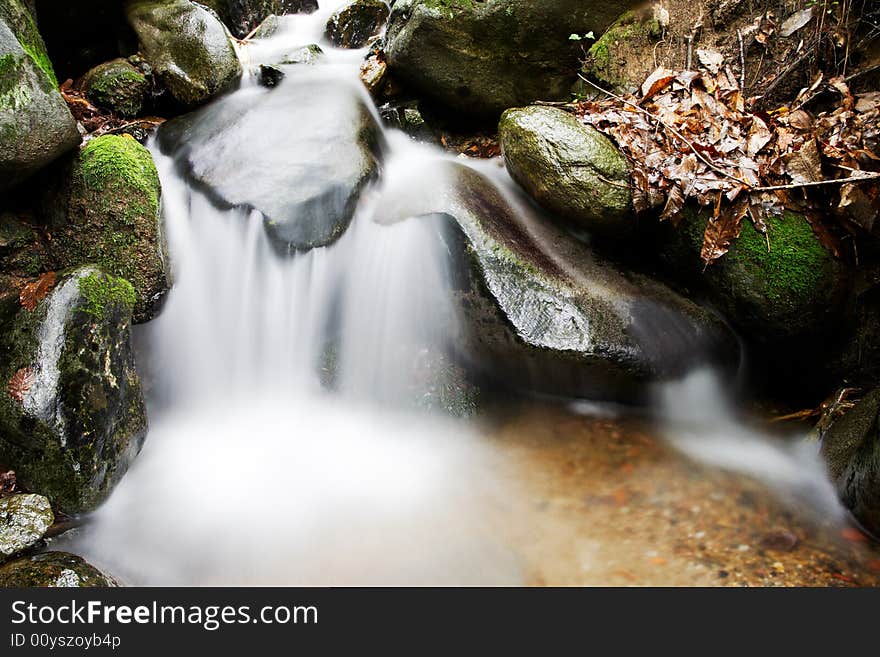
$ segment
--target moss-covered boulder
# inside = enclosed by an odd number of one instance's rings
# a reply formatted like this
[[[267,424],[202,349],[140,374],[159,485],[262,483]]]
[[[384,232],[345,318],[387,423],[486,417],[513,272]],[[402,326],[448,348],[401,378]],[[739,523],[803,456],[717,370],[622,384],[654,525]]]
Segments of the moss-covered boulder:
[[[150,88],[147,78],[127,60],[119,58],[102,64],[88,71],[82,80],[80,86],[85,95],[93,104],[126,117],[135,117],[140,113]]]
[[[48,552],[12,561],[0,567],[0,587],[9,588],[38,588],[111,587],[117,586],[116,582],[110,577],[102,573],[79,556],[63,552]]]
[[[482,117],[496,118],[507,108],[526,105],[537,99],[564,99],[568,97],[583,55],[579,42],[570,39],[571,34],[601,33],[621,14],[635,4],[635,0],[612,0],[603,4],[578,0],[494,0],[488,3],[469,0],[398,0],[394,4],[386,33],[385,52],[394,76],[425,96],[451,109]]]
[[[302,13],[311,13],[319,9],[318,0],[205,0],[200,3],[213,9],[225,23],[236,37],[243,38],[249,34],[269,16]]]
[[[59,276],[47,275],[30,283],[17,294],[0,294],[0,409],[0,462],[12,466],[25,489],[40,491],[65,513],[76,513],[91,510],[103,501],[139,450],[146,432],[145,408],[129,342],[129,331],[136,294],[130,283],[87,266]]]
[[[864,397],[857,405],[841,418],[836,420],[823,438],[822,453],[826,460],[831,478],[835,482],[841,501],[863,527],[880,540],[880,389],[875,389]]]
[[[0,5],[0,191],[10,188],[76,146],[81,139],[76,124],[57,88],[57,81],[32,15],[20,0],[5,0]]]
[[[725,256],[706,269],[699,256],[709,213],[686,208],[681,224],[658,243],[660,255],[672,270],[681,273],[685,278],[705,284],[711,299],[731,322],[756,341],[770,343],[798,336],[819,334],[833,326],[848,290],[849,272],[820,242],[803,215],[789,211],[781,217],[769,219],[767,236],[760,234],[746,218],[741,233]]]
[[[267,234],[283,253],[328,245],[340,237],[349,225],[362,190],[378,172],[378,144],[381,134],[357,87],[311,75],[307,69],[296,76],[288,75],[276,87],[229,95],[199,111],[169,122],[159,129],[159,144],[165,152],[173,154],[184,171],[217,203],[226,207],[246,207],[262,213]]]
[[[54,266],[61,269],[91,263],[98,264],[106,271],[130,281],[136,291],[135,322],[149,320],[158,309],[170,285],[170,277],[165,257],[160,222],[160,185],[157,171],[150,152],[130,136],[105,135],[91,140],[72,160],[53,173],[54,185],[43,208],[45,222],[52,232],[52,239],[48,244]]]
[[[655,46],[662,37],[662,26],[650,9],[626,12],[603,34],[590,46],[581,72],[606,88],[624,92],[635,92],[656,66],[654,57],[650,56]],[[576,92],[588,92],[592,89],[579,80],[574,87]]]
[[[382,0],[355,0],[331,14],[326,26],[326,35],[329,40],[336,45],[343,48],[363,48],[371,38],[378,35],[388,19],[390,11],[387,3]]]
[[[214,12],[190,0],[129,0],[126,5],[126,15],[131,26],[137,34],[144,56],[176,100],[188,106],[201,104],[233,84],[241,75],[241,67],[229,32]]]
[[[0,272],[18,277],[34,277],[46,270],[46,264],[50,261],[44,233],[41,226],[37,225],[36,219],[31,215],[26,216],[10,211],[0,211]]]
[[[54,516],[49,500],[42,495],[30,494],[17,494],[0,499],[0,562],[38,544],[54,521]]]
[[[508,109],[502,116],[499,126],[499,135],[507,168],[513,178],[542,206],[588,230],[619,237],[631,235],[635,225],[632,208],[632,196],[629,185],[629,166],[625,158],[611,141],[591,126],[585,126],[569,113],[557,108],[542,106]]]
[[[697,363],[738,364],[739,352],[734,336],[716,316],[654,280],[622,270],[522,203],[514,207],[481,173],[457,163],[447,162],[412,171],[412,177],[395,183],[377,215],[391,219],[426,215],[438,223],[438,232],[452,258],[453,297],[458,308],[460,333],[453,341],[459,358],[473,369],[508,386],[531,392],[585,398],[640,400],[651,382],[679,375]],[[416,180],[433,180],[438,192],[427,199]]]

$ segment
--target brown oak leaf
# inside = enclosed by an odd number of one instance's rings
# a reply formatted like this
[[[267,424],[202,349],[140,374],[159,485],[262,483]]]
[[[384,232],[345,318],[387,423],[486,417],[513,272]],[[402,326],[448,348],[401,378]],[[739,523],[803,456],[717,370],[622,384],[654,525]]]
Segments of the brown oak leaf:
[[[33,311],[41,300],[47,296],[56,283],[56,274],[53,272],[49,272],[42,275],[34,281],[27,284],[21,289],[20,296],[20,302],[23,307],[29,311]]]
[[[33,384],[35,379],[34,373],[32,367],[25,367],[16,371],[10,380],[7,389],[9,394],[16,402],[21,403]]]

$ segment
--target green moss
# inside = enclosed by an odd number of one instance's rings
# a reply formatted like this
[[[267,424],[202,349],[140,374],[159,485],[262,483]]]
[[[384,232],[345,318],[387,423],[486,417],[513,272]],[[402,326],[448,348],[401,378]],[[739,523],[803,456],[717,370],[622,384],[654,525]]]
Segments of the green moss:
[[[622,58],[634,54],[630,51],[641,43],[658,39],[662,33],[662,27],[655,18],[643,19],[636,11],[629,11],[621,16],[589,49],[583,72],[593,78],[613,86],[623,85],[628,82],[625,65],[620,71],[615,59],[615,54],[620,54]]]
[[[82,87],[87,97],[95,104],[126,116],[136,116],[141,110],[144,98],[148,90],[148,80],[128,62],[122,59],[117,59],[98,66],[88,72],[84,78]]]
[[[27,7],[19,0],[4,0],[0,5],[0,19],[6,23],[14,34],[25,52],[44,73],[53,87],[57,88],[58,82],[44,43],[34,19]]]
[[[83,178],[87,185],[96,191],[104,190],[108,185],[115,186],[122,184],[129,188],[133,188],[144,195],[149,203],[153,212],[158,212],[158,196],[157,192],[159,184],[158,174],[149,151],[130,136],[105,135],[90,141],[82,150],[80,156]]]
[[[90,274],[79,279],[78,283],[80,292],[86,302],[80,310],[103,320],[106,316],[109,306],[122,304],[132,310],[136,301],[136,294],[132,285],[124,279],[107,275],[95,274]]]
[[[23,72],[22,65],[25,60],[13,54],[7,54],[0,58],[0,109],[14,112],[28,106],[32,99],[29,84],[23,84]],[[4,134],[4,139],[15,136]],[[11,124],[6,129],[12,130]]]

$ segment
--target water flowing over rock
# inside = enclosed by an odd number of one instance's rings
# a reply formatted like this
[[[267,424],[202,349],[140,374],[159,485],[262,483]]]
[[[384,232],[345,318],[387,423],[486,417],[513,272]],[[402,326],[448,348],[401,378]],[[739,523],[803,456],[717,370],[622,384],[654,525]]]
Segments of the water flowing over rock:
[[[41,495],[29,494],[17,494],[0,499],[0,562],[37,544],[43,537],[48,529],[54,523],[54,517],[49,500]]]
[[[525,105],[537,99],[567,99],[579,65],[580,45],[569,38],[573,34],[600,33],[623,12],[635,3],[628,0],[596,3],[579,0],[497,0],[485,3],[462,0],[398,0],[393,7],[386,35],[385,49],[394,74],[421,93],[449,108],[478,116],[496,117],[507,108]]]
[[[318,10],[318,0],[205,0],[200,3],[212,8],[219,15],[235,36],[243,38],[268,17],[274,15],[301,13],[310,13]]]
[[[163,151],[174,154],[181,166],[213,199],[224,205],[252,208],[264,215],[266,231],[281,250],[304,250],[332,243],[343,233],[351,221],[361,190],[377,172],[379,129],[355,84],[323,80],[304,69],[294,79],[289,74],[273,89],[253,87],[223,99],[198,112],[167,123],[158,133]]]
[[[349,4],[333,13],[327,23],[326,34],[329,40],[339,47],[356,49],[364,47],[371,38],[378,35],[388,18],[390,12],[387,4],[382,0],[355,0]]]
[[[457,342],[463,357],[485,373],[511,386],[540,393],[589,398],[636,399],[643,395],[645,383],[677,376],[701,360],[735,360],[738,350],[733,335],[717,317],[654,280],[620,269],[545,220],[531,216],[525,206],[513,208],[510,201],[480,173],[458,164],[446,164],[444,168],[420,172],[420,178],[447,179],[450,183],[447,192],[430,201],[415,194],[397,200],[386,209],[391,218],[441,213],[455,219],[466,239],[456,238],[458,231],[445,229],[450,252],[456,254],[458,278],[454,292],[462,318],[462,336]]]
[[[160,182],[150,152],[129,136],[105,135],[91,140],[76,156],[52,173],[48,193],[42,207],[42,215],[53,236],[48,246],[53,266],[61,269],[95,263],[111,274],[125,278],[134,286],[137,296],[134,312],[135,322],[145,321],[154,316],[170,286],[170,277],[160,225]]]
[[[837,487],[841,500],[861,525],[876,537],[880,538],[880,389],[875,389],[863,398],[856,406],[835,422],[823,438],[822,450],[828,464],[830,474]]]
[[[94,509],[108,494],[139,450],[146,431],[145,408],[129,342],[129,330],[136,293],[128,282],[87,267],[60,276],[53,289],[51,278],[42,288],[43,298],[6,288],[0,299],[0,379],[5,384],[0,396],[0,461],[13,466],[20,482],[29,490],[37,490],[65,512],[76,513]]]
[[[189,106],[200,104],[227,88],[241,75],[241,67],[228,30],[213,12],[198,4],[187,0],[130,0],[126,6],[126,13],[130,24],[137,34],[145,57],[177,101]]]
[[[632,195],[629,186],[629,165],[624,157],[609,139],[590,126],[585,126],[569,113],[553,107],[532,106],[507,110],[502,116],[499,131],[505,162],[512,177],[545,208],[588,229],[614,236],[626,236],[634,233],[635,221],[631,205]]]
[[[19,0],[9,0],[0,5],[0,190],[8,189],[76,146],[81,141],[75,122],[57,88],[57,82],[43,43],[30,12]]]
[[[48,552],[12,561],[0,567],[0,587],[17,588],[49,587],[54,588],[106,587],[112,587],[118,585],[112,578],[102,573],[77,555],[61,552]]]

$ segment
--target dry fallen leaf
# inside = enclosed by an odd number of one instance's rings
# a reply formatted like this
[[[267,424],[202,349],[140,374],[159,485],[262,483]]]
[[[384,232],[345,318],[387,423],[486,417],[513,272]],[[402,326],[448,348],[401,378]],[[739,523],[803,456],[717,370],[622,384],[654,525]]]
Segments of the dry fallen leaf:
[[[786,166],[786,171],[793,183],[801,184],[805,183],[816,182],[822,180],[821,161],[818,147],[815,139],[811,139],[802,146],[799,150],[789,154],[783,158]]]
[[[812,18],[813,7],[811,6],[796,12],[784,21],[780,28],[780,35],[783,37],[789,37],[809,23]]]
[[[670,70],[663,67],[659,67],[646,79],[641,88],[642,94],[641,102],[643,103],[650,99],[670,84],[675,78],[675,74]]]
[[[706,49],[698,49],[696,52],[701,65],[707,69],[713,75],[717,75],[721,67],[724,63],[724,58],[720,53],[714,50]]]
[[[8,384],[7,390],[9,394],[16,402],[21,403],[33,384],[35,379],[34,371],[29,367],[25,367],[16,371],[10,380]]]
[[[23,307],[29,311],[33,311],[41,300],[47,296],[56,283],[56,274],[53,272],[47,272],[23,287],[20,293],[20,302]]]

